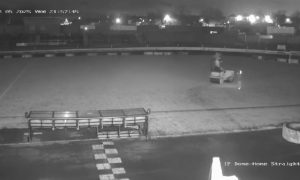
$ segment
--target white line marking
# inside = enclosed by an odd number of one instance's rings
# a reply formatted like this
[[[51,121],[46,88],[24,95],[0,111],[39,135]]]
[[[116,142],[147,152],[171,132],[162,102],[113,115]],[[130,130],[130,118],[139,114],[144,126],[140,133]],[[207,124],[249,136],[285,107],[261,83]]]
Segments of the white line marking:
[[[129,178],[120,178],[122,179],[117,179],[120,180],[129,180]]]
[[[125,174],[126,172],[124,168],[113,168],[112,170],[113,174]]]
[[[122,163],[122,162],[121,158],[117,157],[115,158],[107,158],[108,162],[111,164],[118,163]]]
[[[92,145],[93,150],[103,150],[104,149],[103,145],[98,145],[100,144],[96,145]]]
[[[105,174],[103,175],[99,175],[99,179],[102,180],[114,180],[115,178],[113,174]]]
[[[114,145],[114,142],[110,141],[105,141],[104,140],[103,145]]]
[[[107,159],[107,158],[106,154],[95,154],[94,156],[95,160],[102,159]]]
[[[108,154],[118,154],[118,153],[117,149],[105,149],[105,153]]]
[[[27,67],[27,64],[26,64],[21,71],[14,80],[14,81],[9,84],[9,85],[1,95],[0,97],[0,101],[2,99],[13,86],[21,77],[21,76],[25,71]]]
[[[111,169],[111,168],[110,164],[106,163],[102,163],[100,164],[96,164],[97,169],[100,170],[104,170]]]

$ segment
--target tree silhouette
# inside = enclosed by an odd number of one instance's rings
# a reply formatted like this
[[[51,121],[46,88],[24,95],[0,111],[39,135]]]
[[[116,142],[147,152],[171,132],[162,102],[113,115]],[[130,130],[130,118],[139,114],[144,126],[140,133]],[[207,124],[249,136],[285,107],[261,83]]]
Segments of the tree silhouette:
[[[205,19],[205,21],[209,22],[210,21],[221,21],[225,19],[225,18],[222,11],[220,9],[216,8],[209,7],[211,8],[208,8],[202,11],[200,15]]]

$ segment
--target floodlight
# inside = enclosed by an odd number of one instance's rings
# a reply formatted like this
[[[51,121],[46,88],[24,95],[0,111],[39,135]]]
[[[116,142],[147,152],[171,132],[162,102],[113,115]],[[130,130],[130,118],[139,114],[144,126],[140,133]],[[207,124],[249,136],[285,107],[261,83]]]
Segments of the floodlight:
[[[241,15],[237,15],[235,18],[236,21],[241,21],[245,18]]]
[[[292,22],[290,18],[286,18],[285,21],[285,23],[289,24],[293,23]]]
[[[122,21],[121,18],[120,19],[119,17],[115,19],[115,23],[117,24],[121,24]]]
[[[247,17],[248,21],[252,24],[256,23],[257,20],[255,15],[252,14]]]
[[[265,15],[264,20],[266,23],[273,23],[274,22],[271,16],[269,15]]]
[[[163,19],[164,22],[168,23],[172,21],[172,19],[169,14],[166,14]]]

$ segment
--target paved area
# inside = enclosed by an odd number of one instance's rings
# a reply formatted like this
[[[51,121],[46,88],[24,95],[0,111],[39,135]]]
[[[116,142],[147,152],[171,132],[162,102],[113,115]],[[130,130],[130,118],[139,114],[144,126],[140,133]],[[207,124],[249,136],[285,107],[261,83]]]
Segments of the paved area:
[[[209,173],[212,157],[217,156],[221,158],[222,167],[225,175],[236,175],[242,180],[284,180],[287,178],[290,180],[299,180],[300,158],[300,147],[299,145],[286,142],[281,136],[281,130],[266,131],[228,134],[196,136],[191,137],[167,138],[146,141],[144,140],[120,140],[114,141],[84,140],[76,141],[36,142],[28,144],[22,144],[0,145],[0,179],[7,180],[17,180],[22,179],[27,180],[57,180],[68,179],[77,180],[81,179],[90,180],[114,178],[136,180],[148,180],[152,179],[165,180],[171,179],[176,180],[188,179],[193,180],[207,180]]]
[[[252,133],[243,133],[187,137],[163,139],[146,142],[120,142],[119,147],[119,153],[125,163],[128,175],[132,179],[185,179],[207,180],[208,178],[212,157],[216,156],[220,157],[223,169],[224,175],[236,175],[242,180],[283,180],[287,178],[295,180],[299,178],[300,160],[299,151],[300,146],[286,142],[282,139],[280,130],[274,130],[270,131],[264,131]]]
[[[243,69],[243,76],[242,89],[238,90],[234,84],[226,84],[221,86],[208,82],[208,78],[211,56],[204,55],[178,56],[136,56],[60,57],[47,58],[9,59],[0,59],[0,128],[25,128],[27,124],[24,118],[24,112],[32,110],[83,110],[129,108],[134,108],[138,107],[151,108],[152,112],[150,123],[150,132],[153,136],[170,135],[178,135],[202,132],[229,131],[236,129],[248,129],[279,124],[288,121],[300,121],[300,106],[273,108],[273,106],[280,106],[300,104],[300,82],[297,78],[300,76],[299,65],[285,64],[269,61],[260,61],[251,57],[239,56],[224,56],[224,68],[236,70]],[[213,111],[201,111],[210,108],[258,107],[256,106],[267,106],[271,108]]]

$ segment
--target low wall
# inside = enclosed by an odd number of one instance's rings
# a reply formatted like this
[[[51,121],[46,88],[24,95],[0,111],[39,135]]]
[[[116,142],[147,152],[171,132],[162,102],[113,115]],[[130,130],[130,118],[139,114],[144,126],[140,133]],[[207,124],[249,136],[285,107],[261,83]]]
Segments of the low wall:
[[[273,58],[273,59],[280,62],[284,61],[291,64],[299,64],[300,51],[278,51],[255,49],[244,49],[228,48],[206,47],[128,47],[126,48],[97,48],[75,49],[66,49],[36,50],[14,51],[0,51],[0,58],[12,58],[16,57],[20,58],[43,57],[49,57],[62,56],[71,57],[77,55],[84,55],[89,56],[93,53],[93,56],[102,55],[128,55],[132,54],[147,55],[173,55],[171,54],[185,55],[201,53],[209,53],[220,52],[230,54],[242,54],[257,55],[260,60],[264,56],[274,56],[279,58]]]
[[[219,52],[240,53],[262,54],[275,55],[290,55],[300,56],[300,51],[273,51],[269,50],[251,49],[246,49],[226,48],[204,47],[131,47],[129,48],[97,48],[75,49],[65,49],[45,50],[41,50],[19,51],[0,51],[0,55],[5,55],[12,54],[10,55],[19,54],[36,54],[55,53],[53,54],[60,53],[77,53],[106,52],[134,52],[155,51],[171,51],[175,52],[182,51],[188,51],[192,52],[195,51],[210,52],[214,52],[218,51]]]

